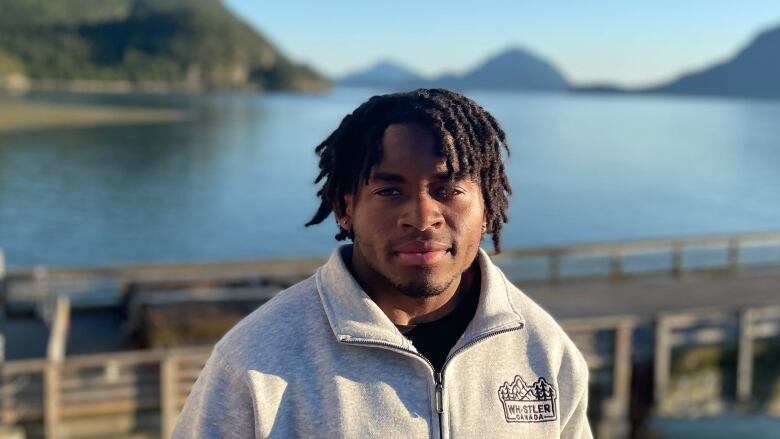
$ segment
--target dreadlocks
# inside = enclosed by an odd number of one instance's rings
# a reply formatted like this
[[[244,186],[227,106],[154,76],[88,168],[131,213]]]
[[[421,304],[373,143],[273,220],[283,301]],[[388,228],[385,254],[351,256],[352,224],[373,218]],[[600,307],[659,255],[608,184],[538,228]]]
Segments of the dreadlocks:
[[[344,195],[348,193],[356,194],[360,183],[367,184],[371,171],[381,160],[383,131],[391,124],[420,123],[430,129],[435,139],[439,153],[444,157],[449,177],[454,180],[456,172],[476,179],[480,185],[487,215],[486,233],[491,233],[496,252],[500,252],[500,235],[503,224],[507,222],[508,196],[511,192],[501,155],[501,146],[510,154],[504,132],[494,117],[473,101],[458,93],[444,89],[420,89],[410,92],[374,96],[344,118],[338,128],[314,149],[320,158],[319,165],[320,171],[314,183],[325,181],[317,193],[321,200],[318,210],[306,226],[321,223],[335,208],[340,214],[346,210]],[[339,226],[339,233],[335,236],[337,240],[352,238],[352,232]]]

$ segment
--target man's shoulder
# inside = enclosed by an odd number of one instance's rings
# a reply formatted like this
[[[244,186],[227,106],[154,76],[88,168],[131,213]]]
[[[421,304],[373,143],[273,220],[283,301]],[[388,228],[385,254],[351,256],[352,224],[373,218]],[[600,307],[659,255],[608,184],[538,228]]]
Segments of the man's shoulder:
[[[544,347],[545,351],[551,354],[559,352],[562,357],[567,357],[578,366],[585,366],[585,361],[583,356],[557,320],[542,307],[515,285],[509,283],[509,291],[513,301],[520,311],[525,322],[524,329],[534,341]]]
[[[289,354],[295,353],[300,342],[312,331],[327,328],[327,322],[318,293],[315,276],[312,276],[280,292],[240,321],[216,344],[215,349],[233,367],[239,369],[250,369],[256,362],[276,358],[281,359]]]

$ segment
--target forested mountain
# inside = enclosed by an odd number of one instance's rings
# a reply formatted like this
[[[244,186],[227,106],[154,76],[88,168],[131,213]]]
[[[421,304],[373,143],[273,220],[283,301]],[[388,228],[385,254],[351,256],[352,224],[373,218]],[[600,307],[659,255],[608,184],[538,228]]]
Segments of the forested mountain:
[[[761,33],[750,43],[732,58],[726,61],[700,71],[686,74],[670,83],[644,90],[644,92],[659,93],[709,95],[755,97],[780,97],[780,26]]]
[[[218,0],[0,0],[0,77],[15,73],[34,80],[84,80],[166,84],[193,89],[252,88],[278,90],[316,90],[326,88],[328,83],[312,69],[291,62],[253,28],[237,17]]]

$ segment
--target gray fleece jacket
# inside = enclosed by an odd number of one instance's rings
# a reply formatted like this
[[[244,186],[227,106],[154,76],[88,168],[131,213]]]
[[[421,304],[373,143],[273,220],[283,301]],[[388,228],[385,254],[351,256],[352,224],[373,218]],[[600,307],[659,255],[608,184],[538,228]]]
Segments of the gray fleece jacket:
[[[420,438],[592,438],[586,415],[588,368],[581,354],[552,317],[511,284],[484,251],[480,250],[481,292],[476,315],[450,353],[440,375],[358,285],[342,260],[349,246],[341,246],[312,277],[281,292],[240,322],[218,343],[189,396],[175,428],[173,438],[355,438],[378,437]]]

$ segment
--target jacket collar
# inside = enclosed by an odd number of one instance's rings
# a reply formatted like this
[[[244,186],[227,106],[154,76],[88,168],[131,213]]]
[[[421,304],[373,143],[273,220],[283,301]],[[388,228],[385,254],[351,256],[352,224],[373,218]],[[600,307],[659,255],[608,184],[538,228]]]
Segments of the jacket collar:
[[[315,276],[320,297],[333,332],[339,341],[358,341],[383,343],[406,349],[413,349],[408,341],[372,299],[366,294],[347,268],[344,258],[351,254],[351,245],[344,245],[335,249],[326,263],[317,272]],[[466,344],[470,341],[500,330],[522,326],[523,318],[516,304],[511,299],[508,281],[498,267],[493,264],[486,252],[480,249],[478,256],[481,278],[480,299],[475,315],[456,347]]]

